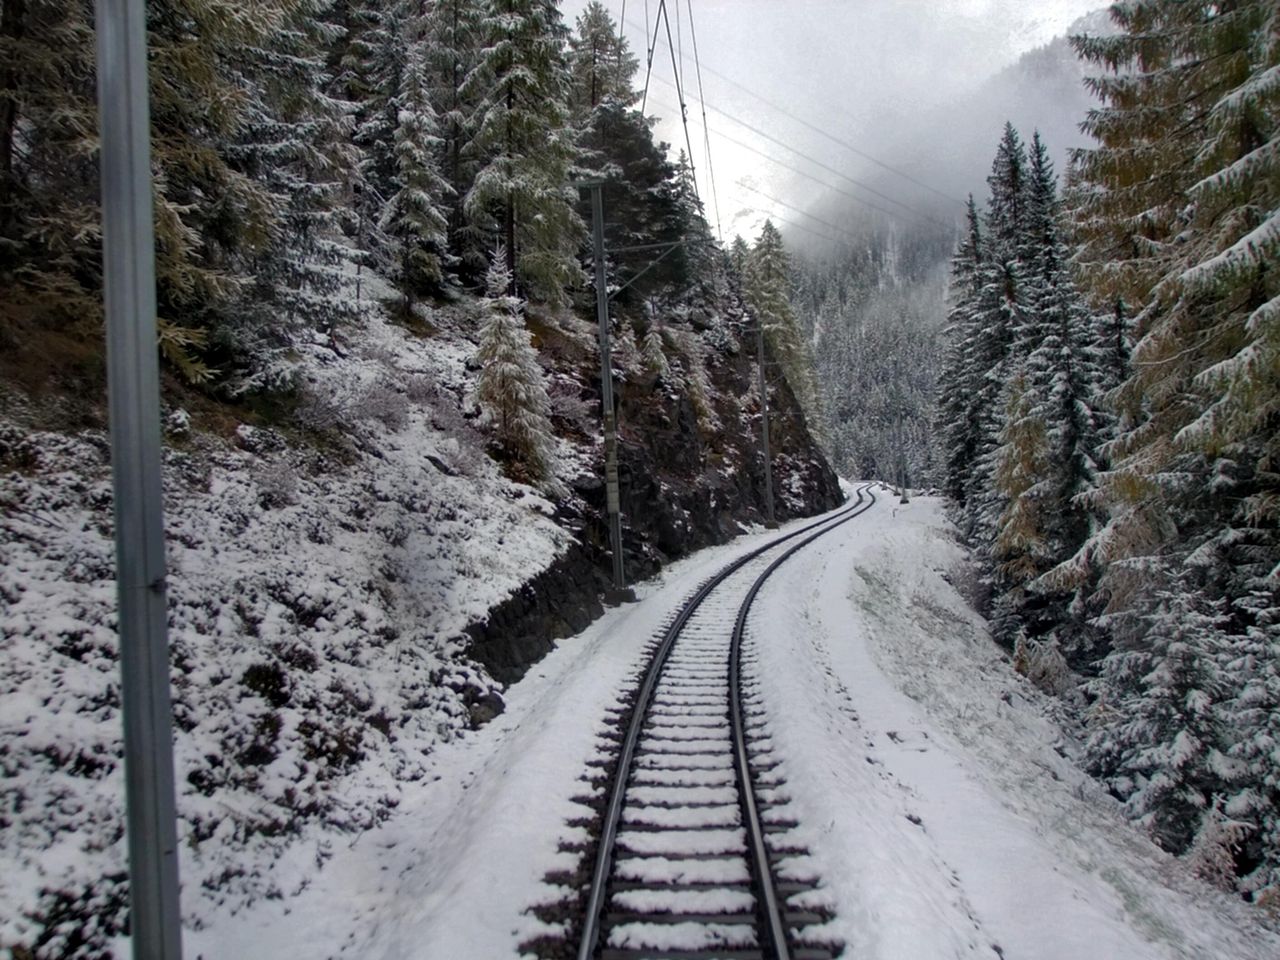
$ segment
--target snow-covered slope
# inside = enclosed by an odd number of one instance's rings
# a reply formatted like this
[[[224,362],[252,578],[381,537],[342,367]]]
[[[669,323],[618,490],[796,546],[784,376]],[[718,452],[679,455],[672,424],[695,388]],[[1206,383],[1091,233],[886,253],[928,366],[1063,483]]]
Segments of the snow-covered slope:
[[[479,302],[468,296],[420,307],[412,320],[383,308],[392,293],[377,277],[363,278],[362,322],[297,347],[303,389],[276,409],[231,406],[176,388],[167,392],[165,486],[184,915],[188,928],[225,930],[240,910],[268,899],[287,903],[322,876],[329,858],[393,814],[434,771],[437,750],[502,712],[502,685],[601,612],[597,588],[607,582],[595,324],[567,312],[528,311],[552,398],[558,463],[553,481],[540,491],[505,476],[473,415]],[[46,960],[97,960],[114,956],[127,901],[109,448],[101,400],[50,391],[33,399],[0,382],[0,953]],[[616,317],[626,558],[633,575],[736,533],[759,516],[761,483],[752,422],[753,363],[738,341],[744,319],[734,303],[663,317],[671,365],[683,373],[658,384],[638,364],[630,317]],[[783,384],[776,387],[775,474],[781,516],[794,516],[832,505],[838,489]]]
[[[279,431],[238,425],[230,444],[192,429],[186,412],[171,412],[166,470],[170,616],[183,850],[184,907],[190,924],[201,925],[211,913],[268,896],[290,896],[308,881],[273,868],[284,851],[319,868],[338,836],[354,838],[396,809],[406,785],[426,777],[433,750],[467,728],[495,685],[461,656],[465,627],[556,557],[570,539],[536,491],[506,481],[482,451],[480,437],[460,423],[434,423],[429,393],[465,388],[464,351],[409,340],[371,313],[358,356],[343,359],[318,342],[308,363],[318,415],[341,416],[356,449],[329,451],[294,445]],[[109,926],[118,912],[100,908],[118,888],[123,864],[119,703],[109,449],[101,431],[69,435],[4,427],[0,442],[7,468],[0,483],[0,599],[0,749],[3,843],[0,847],[0,946],[46,935],[51,917],[98,913]],[[73,933],[44,945],[41,957],[95,956]],[[404,394],[388,387],[392,377],[410,386]]]
[[[1256,911],[1194,879],[1187,867],[1139,836],[1072,761],[1072,723],[1013,670],[949,581],[964,576],[964,558],[936,500],[920,499],[905,507],[889,501],[797,556],[759,597],[751,628],[759,642],[772,730],[805,840],[821,867],[837,916],[832,925],[853,958],[960,958],[1264,960],[1280,953],[1280,937],[1264,928]],[[433,775],[412,788],[401,809],[354,843],[342,847],[309,889],[286,901],[266,901],[191,935],[190,944],[207,960],[254,955],[359,957],[368,960],[449,960],[461,956],[512,958],[529,938],[561,929],[537,919],[529,909],[560,897],[546,874],[574,869],[577,855],[561,847],[581,840],[578,779],[608,726],[606,710],[637,673],[648,642],[671,610],[707,574],[767,535],[759,534],[684,560],[641,589],[641,603],[613,611],[580,636],[567,640],[508,693],[508,712],[475,736],[444,745],[433,755]]]

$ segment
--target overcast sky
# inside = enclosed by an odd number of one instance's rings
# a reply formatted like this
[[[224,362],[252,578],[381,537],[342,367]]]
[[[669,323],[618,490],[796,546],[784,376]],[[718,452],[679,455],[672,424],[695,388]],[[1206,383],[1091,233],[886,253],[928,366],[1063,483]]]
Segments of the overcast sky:
[[[1025,52],[1064,32],[1079,17],[1106,4],[1101,0],[692,0],[692,14],[702,66],[716,185],[725,239],[737,232],[752,236],[766,213],[823,229],[791,208],[811,210],[823,187],[742,147],[742,143],[856,192],[861,191],[823,169],[823,165],[863,178],[886,192],[906,183],[871,176],[884,171],[760,101],[760,96],[890,164],[937,179],[936,168],[894,153],[919,140],[917,127],[935,122],[942,108],[972,96],[982,83]],[[712,219],[690,27],[689,0],[667,0],[672,30],[682,51],[697,177]],[[683,147],[671,60],[663,28],[655,54],[647,113],[663,118],[657,135]],[[643,83],[646,15],[652,29],[659,0],[627,0],[625,34],[642,62],[640,79]],[[561,7],[570,26],[588,0],[565,0]],[[615,20],[621,15],[623,0],[603,0]],[[768,140],[769,136],[805,153],[809,161]],[[952,177],[946,184],[929,182],[957,193]],[[1000,130],[990,134],[992,153]]]

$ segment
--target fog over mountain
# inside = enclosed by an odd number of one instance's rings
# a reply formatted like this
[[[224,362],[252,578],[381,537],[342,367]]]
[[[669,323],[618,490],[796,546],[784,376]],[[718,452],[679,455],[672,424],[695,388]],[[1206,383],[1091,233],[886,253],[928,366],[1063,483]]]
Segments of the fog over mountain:
[[[972,0],[877,2],[873,0],[700,0],[695,4],[667,2],[676,56],[669,51],[664,23],[655,32],[657,1],[625,3],[624,33],[643,63],[650,39],[657,38],[645,107],[660,137],[678,149],[685,148],[672,59],[680,68],[689,121],[689,142],[703,199],[726,239],[737,233],[754,238],[766,216],[773,216],[792,243],[807,247],[847,235],[846,206],[855,224],[883,216],[842,194],[847,192],[898,214],[905,224],[915,218],[885,196],[950,222],[962,209],[869,160],[869,156],[961,201],[968,191],[981,192],[991,149],[1006,118],[1025,128],[1040,127],[1056,158],[1083,142],[1076,126],[1092,102],[1080,83],[1083,73],[1064,38],[1070,30],[1106,28],[1105,12],[1083,21],[1097,0],[1051,0],[1032,4],[1010,0]],[[715,192],[710,189],[698,61],[715,177]],[[561,6],[570,25],[585,5],[585,0],[569,0]],[[623,16],[623,2],[606,4],[613,18]]]

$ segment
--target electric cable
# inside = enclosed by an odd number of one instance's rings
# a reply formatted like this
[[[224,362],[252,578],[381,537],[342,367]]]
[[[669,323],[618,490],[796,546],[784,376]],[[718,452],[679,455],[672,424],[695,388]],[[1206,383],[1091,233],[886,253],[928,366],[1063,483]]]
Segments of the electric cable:
[[[845,140],[836,136],[819,126],[799,116],[777,103],[759,94],[740,82],[708,65],[705,69],[707,73],[714,76],[736,88],[808,129],[818,133],[834,143],[881,168],[939,197],[964,206],[965,202],[864,151]],[[633,28],[638,28],[636,24],[626,21]]]
[[[706,114],[706,100],[703,87],[699,54],[691,0],[687,0],[691,37],[693,47],[695,67],[703,123],[705,155],[711,188],[716,220],[717,237],[723,242],[723,235],[717,190],[711,153],[710,135]]]

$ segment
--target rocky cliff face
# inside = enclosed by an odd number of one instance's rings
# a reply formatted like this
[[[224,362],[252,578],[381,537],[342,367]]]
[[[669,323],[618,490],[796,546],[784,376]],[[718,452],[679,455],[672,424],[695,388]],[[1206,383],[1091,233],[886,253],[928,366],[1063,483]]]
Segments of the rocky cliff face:
[[[748,317],[731,301],[722,314],[668,321],[660,336],[670,352],[671,372],[659,374],[628,350],[628,320],[614,322],[619,341],[614,370],[619,429],[619,457],[625,569],[629,583],[655,575],[665,563],[708,545],[722,543],[766,517],[764,470],[760,447],[761,412],[753,331]],[[584,325],[573,338],[543,325],[540,338],[544,353],[558,358],[558,395],[569,389],[589,412],[578,421],[590,451],[557,517],[575,533],[573,543],[547,568],[467,630],[473,641],[467,651],[496,679],[510,683],[553,647],[554,639],[578,632],[603,611],[600,598],[611,582],[601,444],[589,420],[599,421],[598,355]],[[835,508],[842,500],[838,480],[809,431],[795,396],[767,358],[775,513],[779,522]],[[697,384],[695,364],[706,373]]]

